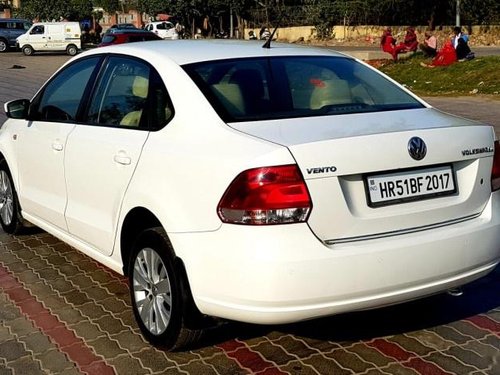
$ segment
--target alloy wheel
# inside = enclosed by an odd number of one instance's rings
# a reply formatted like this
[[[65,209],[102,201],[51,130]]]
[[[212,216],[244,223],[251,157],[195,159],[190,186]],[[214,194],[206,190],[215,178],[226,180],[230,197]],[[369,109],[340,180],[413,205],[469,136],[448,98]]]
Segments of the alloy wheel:
[[[159,335],[165,332],[171,319],[172,307],[172,290],[166,267],[159,254],[153,248],[144,248],[137,255],[134,265],[132,278],[133,282],[133,296],[140,317],[144,325],[152,335]]]
[[[12,223],[14,208],[14,197],[11,184],[10,179],[7,173],[3,170],[0,171],[0,216],[2,221],[6,226]]]

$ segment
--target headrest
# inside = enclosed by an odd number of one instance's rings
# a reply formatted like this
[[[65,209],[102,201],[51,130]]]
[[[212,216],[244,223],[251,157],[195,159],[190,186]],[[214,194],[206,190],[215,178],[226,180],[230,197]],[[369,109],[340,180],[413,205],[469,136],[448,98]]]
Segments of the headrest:
[[[233,73],[229,81],[231,83],[235,83],[239,85],[242,91],[243,95],[250,96],[254,96],[261,99],[264,94],[264,87],[261,74],[258,70],[254,69],[241,69]]]
[[[132,90],[133,95],[142,98],[146,98],[148,93],[148,89],[149,83],[148,79],[141,76],[136,76],[133,83]]]

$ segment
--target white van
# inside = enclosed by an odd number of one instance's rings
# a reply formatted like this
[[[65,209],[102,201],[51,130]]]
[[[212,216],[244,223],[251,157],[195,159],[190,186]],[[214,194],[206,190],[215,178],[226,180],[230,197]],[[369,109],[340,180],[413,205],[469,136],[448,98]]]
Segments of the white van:
[[[19,47],[25,55],[31,55],[35,52],[40,51],[64,51],[71,56],[76,55],[81,46],[81,29],[78,22],[42,22],[40,23],[34,23],[30,29],[24,34],[17,38],[17,43]]]

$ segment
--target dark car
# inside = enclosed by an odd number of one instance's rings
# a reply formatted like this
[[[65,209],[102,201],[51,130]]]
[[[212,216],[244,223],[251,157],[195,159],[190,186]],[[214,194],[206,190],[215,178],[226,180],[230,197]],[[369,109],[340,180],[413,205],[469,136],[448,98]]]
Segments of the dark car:
[[[111,26],[110,29],[138,29],[134,24],[130,23],[119,23]]]
[[[0,52],[6,52],[11,47],[16,47],[16,38],[23,34],[30,28],[32,24],[30,21],[22,19],[15,19],[9,18],[7,19],[0,19]]]
[[[118,44],[135,42],[155,40],[162,40],[162,38],[155,34],[151,32],[138,29],[123,29],[121,30],[116,30],[111,33],[106,33],[103,37],[101,42],[98,47],[106,46],[114,44]]]

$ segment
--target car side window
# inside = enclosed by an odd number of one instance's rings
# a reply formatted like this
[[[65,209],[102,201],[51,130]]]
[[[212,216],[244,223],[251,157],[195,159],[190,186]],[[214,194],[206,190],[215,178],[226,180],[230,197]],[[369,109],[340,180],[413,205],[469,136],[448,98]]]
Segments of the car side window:
[[[67,122],[74,122],[83,96],[88,83],[100,59],[101,58],[95,57],[81,60],[65,68],[56,75],[43,89],[41,93],[33,102],[33,106],[30,112],[30,116],[34,119],[44,121]]]
[[[106,63],[97,85],[89,107],[87,122],[94,125],[113,126],[140,129],[154,129],[158,126],[158,122],[165,124],[173,113],[169,99],[163,84],[157,72],[147,64],[137,59],[111,56]]]
[[[42,25],[37,25],[39,26],[35,26],[30,32],[30,34],[34,35],[35,34],[44,34],[44,26]]]

